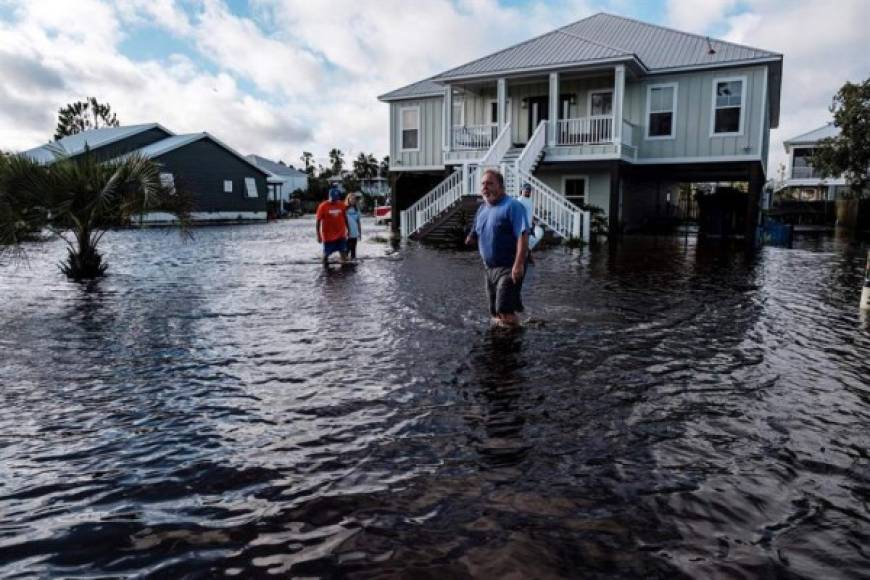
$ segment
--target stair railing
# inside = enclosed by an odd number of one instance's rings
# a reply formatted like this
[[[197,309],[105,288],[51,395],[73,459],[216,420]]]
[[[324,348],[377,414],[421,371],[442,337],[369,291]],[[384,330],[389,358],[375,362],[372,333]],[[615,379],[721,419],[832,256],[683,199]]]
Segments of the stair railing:
[[[536,218],[563,238],[580,238],[585,242],[589,242],[590,218],[590,213],[581,209],[567,200],[563,196],[529,173],[518,171],[517,178],[531,185],[531,198],[533,202],[533,213]],[[509,167],[507,171],[515,171]]]
[[[510,149],[511,143],[511,125],[509,121],[504,127],[485,155],[478,164],[483,167],[497,167],[506,153]]]
[[[463,190],[463,171],[456,170],[419,200],[408,208],[400,212],[400,221],[401,235],[406,238],[414,234],[461,198]]]
[[[516,162],[516,167],[518,171],[525,173],[531,174],[538,157],[543,150],[546,144],[547,126],[547,120],[541,120],[531,137],[522,151]]]

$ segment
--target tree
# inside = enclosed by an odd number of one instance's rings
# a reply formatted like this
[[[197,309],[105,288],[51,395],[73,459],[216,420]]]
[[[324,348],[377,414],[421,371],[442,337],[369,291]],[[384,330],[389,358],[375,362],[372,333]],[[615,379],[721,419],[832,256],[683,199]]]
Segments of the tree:
[[[372,155],[361,152],[353,162],[353,171],[354,177],[358,180],[366,179],[376,177],[379,169],[377,159]]]
[[[811,165],[818,170],[822,177],[843,175],[853,197],[859,198],[866,195],[870,184],[870,130],[870,78],[860,83],[846,82],[834,97],[830,110],[833,114],[834,125],[840,129],[840,135],[821,140],[815,149]]]
[[[184,226],[188,223],[191,196],[161,183],[158,165],[147,158],[134,154],[108,162],[101,162],[89,151],[73,158],[63,157],[58,149],[56,161],[49,165],[41,165],[24,156],[14,156],[0,161],[0,241],[6,250],[16,247],[23,239],[22,232],[44,227],[67,243],[68,255],[60,269],[73,280],[92,279],[103,275],[107,269],[97,246],[108,228],[129,224],[134,217],[151,210],[165,211],[176,215]]]
[[[55,140],[91,129],[97,129],[103,127],[117,127],[120,123],[116,116],[111,110],[110,105],[99,103],[95,97],[88,97],[86,101],[77,101],[58,110],[58,122],[54,137]]]
[[[379,176],[384,178],[388,177],[390,165],[390,156],[386,154],[383,158],[380,163],[379,170]]]
[[[329,151],[329,157],[331,168],[332,174],[336,176],[340,176],[344,166],[344,155],[342,151],[336,148],[334,148]]]
[[[311,152],[305,151],[300,158],[304,165],[304,172],[312,176],[314,171],[313,159],[313,155]]]

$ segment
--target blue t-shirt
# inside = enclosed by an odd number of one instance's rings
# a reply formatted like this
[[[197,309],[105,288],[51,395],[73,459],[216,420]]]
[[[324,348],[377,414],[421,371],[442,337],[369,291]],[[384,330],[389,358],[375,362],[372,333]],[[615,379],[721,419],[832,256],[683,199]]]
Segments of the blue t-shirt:
[[[530,228],[523,205],[506,194],[499,202],[491,206],[484,202],[478,209],[475,219],[473,232],[478,239],[479,250],[484,262],[487,267],[512,267],[516,256],[517,242],[521,235]]]
[[[360,223],[361,215],[357,207],[349,206],[346,213],[349,230],[348,238],[360,238]]]

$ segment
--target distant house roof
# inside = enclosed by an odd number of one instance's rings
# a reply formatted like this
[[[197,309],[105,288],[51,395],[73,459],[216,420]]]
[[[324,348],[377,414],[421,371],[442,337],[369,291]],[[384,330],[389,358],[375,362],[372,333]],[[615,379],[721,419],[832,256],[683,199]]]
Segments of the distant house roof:
[[[265,176],[269,175],[267,171],[257,166],[247,158],[210,134],[206,132],[177,135],[172,136],[139,149],[135,152],[153,159],[197,141],[207,139],[241,160]]]
[[[253,154],[246,156],[246,159],[262,169],[276,176],[287,177],[308,177],[307,173],[295,169],[260,156],[258,155]]]
[[[787,152],[790,150],[791,146],[801,144],[812,144],[826,138],[839,136],[840,129],[830,122],[823,126],[808,132],[786,140],[783,143]]]
[[[130,137],[155,128],[159,128],[169,134],[173,134],[157,123],[144,124],[93,129],[62,138],[54,142],[22,152],[22,154],[42,163],[49,163],[55,160],[56,152],[71,156],[84,152],[85,148],[95,149]]]
[[[768,62],[781,63],[781,54],[697,35],[610,14],[599,13],[573,23],[454,68],[435,76],[382,95],[379,100],[388,101],[440,94],[439,83],[557,68],[623,62],[635,67],[641,74],[660,74],[685,70],[713,68]],[[779,81],[777,68],[771,103],[777,103],[772,119],[778,119]]]

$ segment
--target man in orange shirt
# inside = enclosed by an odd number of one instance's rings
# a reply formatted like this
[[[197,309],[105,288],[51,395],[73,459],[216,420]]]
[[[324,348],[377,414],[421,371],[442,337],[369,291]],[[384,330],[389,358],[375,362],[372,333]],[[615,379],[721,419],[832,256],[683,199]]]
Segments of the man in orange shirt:
[[[318,207],[316,213],[316,229],[318,242],[323,244],[323,265],[327,266],[329,256],[336,251],[340,253],[341,261],[345,262],[347,258],[347,245],[348,227],[346,215],[346,206],[341,200],[341,191],[334,185],[329,191],[329,200],[321,203]]]

